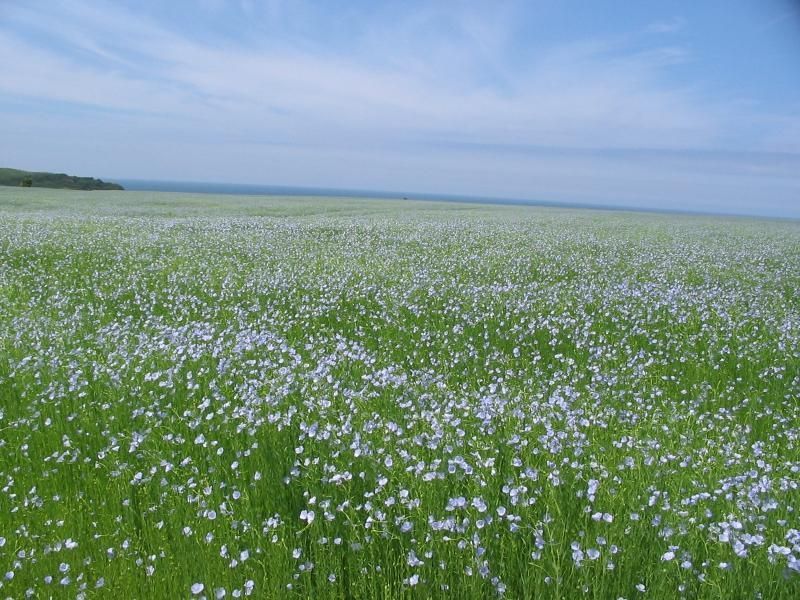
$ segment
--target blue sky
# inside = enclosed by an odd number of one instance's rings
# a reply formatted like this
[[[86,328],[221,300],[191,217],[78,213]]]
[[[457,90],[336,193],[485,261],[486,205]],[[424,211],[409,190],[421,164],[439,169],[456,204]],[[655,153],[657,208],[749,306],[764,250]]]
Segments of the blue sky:
[[[160,1],[2,0],[0,4],[0,49],[4,73],[0,81],[0,165],[117,178],[215,181],[457,194],[800,217],[800,3],[791,0],[535,2],[345,2],[181,0]]]

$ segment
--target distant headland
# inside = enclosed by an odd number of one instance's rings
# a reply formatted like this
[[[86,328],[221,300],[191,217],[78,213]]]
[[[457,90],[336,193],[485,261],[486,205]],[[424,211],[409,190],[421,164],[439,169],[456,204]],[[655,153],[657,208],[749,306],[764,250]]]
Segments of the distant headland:
[[[39,172],[32,172],[8,168],[0,168],[0,185],[8,186],[31,187],[58,189],[87,190],[124,190],[121,185],[90,177],[79,177],[61,173]]]

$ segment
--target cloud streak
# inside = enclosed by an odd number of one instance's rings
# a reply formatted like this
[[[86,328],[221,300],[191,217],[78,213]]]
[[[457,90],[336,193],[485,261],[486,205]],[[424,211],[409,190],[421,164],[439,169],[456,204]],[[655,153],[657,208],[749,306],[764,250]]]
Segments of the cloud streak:
[[[0,87],[3,92],[147,113],[204,118],[213,110],[229,125],[240,122],[283,133],[283,125],[295,130],[299,121],[326,135],[341,136],[346,129],[358,137],[384,134],[499,141],[510,136],[522,141],[559,145],[699,145],[712,138],[711,116],[694,106],[687,92],[659,88],[652,74],[662,58],[651,53],[617,56],[607,44],[566,44],[544,53],[519,77],[500,91],[465,77],[453,50],[449,53],[441,41],[415,50],[388,67],[333,55],[287,48],[203,46],[123,13],[92,11],[80,4],[67,15],[38,25],[65,46],[94,55],[91,66],[35,46],[10,34],[0,35],[0,52],[18,58]],[[498,43],[489,27],[476,25],[477,19],[467,19],[455,29],[466,31],[481,55],[491,56]],[[137,55],[149,66],[146,79],[127,68]],[[415,69],[424,57],[439,56],[435,73]],[[95,39],[81,38],[74,22],[101,34]],[[394,54],[369,42],[374,56]]]

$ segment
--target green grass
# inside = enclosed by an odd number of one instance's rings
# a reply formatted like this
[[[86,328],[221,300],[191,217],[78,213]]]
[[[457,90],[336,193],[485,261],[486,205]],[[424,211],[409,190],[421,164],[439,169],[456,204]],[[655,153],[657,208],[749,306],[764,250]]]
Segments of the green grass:
[[[595,598],[792,598],[800,596],[800,448],[800,225],[796,222],[425,202],[0,189],[0,597],[187,598],[200,582],[208,599],[220,588],[228,599],[252,588],[252,597],[386,598],[420,597]]]

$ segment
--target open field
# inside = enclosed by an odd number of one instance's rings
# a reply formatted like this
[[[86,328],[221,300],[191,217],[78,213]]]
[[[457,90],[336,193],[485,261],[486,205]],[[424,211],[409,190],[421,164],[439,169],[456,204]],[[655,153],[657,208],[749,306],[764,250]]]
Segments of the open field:
[[[0,189],[0,598],[356,597],[659,598],[798,598],[800,594],[800,233],[799,222],[410,202],[197,196],[123,192],[73,192]]]

